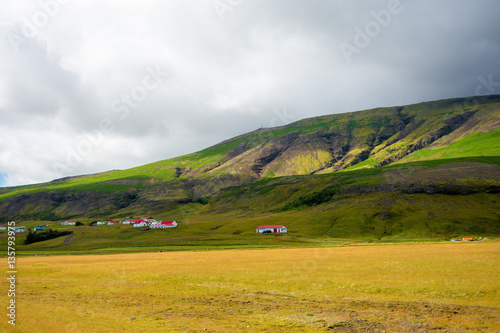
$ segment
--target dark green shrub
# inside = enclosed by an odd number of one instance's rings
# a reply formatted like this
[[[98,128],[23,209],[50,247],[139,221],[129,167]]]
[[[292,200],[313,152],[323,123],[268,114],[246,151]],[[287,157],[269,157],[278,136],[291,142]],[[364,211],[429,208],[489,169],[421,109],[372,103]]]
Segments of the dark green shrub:
[[[304,206],[313,206],[330,201],[332,197],[338,190],[337,186],[330,186],[318,192],[315,192],[311,194],[304,196],[292,201],[287,203],[280,211],[285,211]]]
[[[58,238],[58,237],[73,234],[73,231],[59,231],[50,229],[47,231],[40,232],[36,232],[32,233],[30,228],[27,238],[24,243],[25,245],[37,242],[39,242],[51,239]]]
[[[200,198],[194,199],[193,202],[195,203],[199,203],[205,205],[209,203],[207,202],[209,202],[207,198],[201,197]]]

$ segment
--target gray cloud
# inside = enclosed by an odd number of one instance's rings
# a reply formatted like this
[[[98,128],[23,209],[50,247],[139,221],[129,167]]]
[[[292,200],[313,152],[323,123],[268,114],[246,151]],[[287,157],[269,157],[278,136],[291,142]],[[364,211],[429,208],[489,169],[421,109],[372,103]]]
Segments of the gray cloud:
[[[243,0],[239,2],[217,1],[88,1],[82,2],[48,1],[52,6],[44,9],[37,3],[8,0],[0,17],[1,24],[0,55],[0,179],[6,186],[46,181],[62,176],[125,168],[193,152],[261,126],[272,127],[312,116],[437,99],[473,95],[480,76],[499,82],[500,25],[496,16],[500,9],[500,3],[492,0],[466,1],[357,1]],[[348,44],[357,49],[347,58],[341,46]],[[214,8],[214,3],[225,4],[224,11]]]

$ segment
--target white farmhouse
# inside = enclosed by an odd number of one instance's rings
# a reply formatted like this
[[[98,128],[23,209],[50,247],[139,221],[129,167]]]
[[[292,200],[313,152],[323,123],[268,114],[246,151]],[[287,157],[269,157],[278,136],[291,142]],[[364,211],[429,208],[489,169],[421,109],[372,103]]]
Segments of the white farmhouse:
[[[147,227],[149,226],[149,222],[145,220],[141,219],[138,219],[140,220],[135,221],[133,225],[133,227]]]
[[[177,227],[178,223],[175,221],[164,221],[160,222],[156,221],[152,223],[151,223],[150,227],[153,228],[170,228]]]
[[[257,233],[287,233],[287,228],[283,225],[272,225],[270,226],[260,226],[256,228]]]

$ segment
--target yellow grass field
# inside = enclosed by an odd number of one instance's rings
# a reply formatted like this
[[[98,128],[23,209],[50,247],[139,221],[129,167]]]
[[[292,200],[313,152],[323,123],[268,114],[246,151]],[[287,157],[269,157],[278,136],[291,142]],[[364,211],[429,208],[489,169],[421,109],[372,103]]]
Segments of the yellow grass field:
[[[467,332],[500,332],[500,242],[463,242],[444,244],[373,245],[324,248],[187,252],[164,252],[110,255],[17,257],[16,326],[8,324],[6,314],[8,284],[4,278],[1,284],[3,316],[0,328],[3,332],[283,332],[411,332]]]

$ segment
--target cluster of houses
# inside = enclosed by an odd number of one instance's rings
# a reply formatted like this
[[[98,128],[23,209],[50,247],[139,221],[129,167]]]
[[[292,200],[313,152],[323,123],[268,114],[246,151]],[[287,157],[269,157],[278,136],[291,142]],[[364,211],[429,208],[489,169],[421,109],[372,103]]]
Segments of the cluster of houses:
[[[151,217],[144,217],[139,219],[127,218],[122,221],[107,220],[107,222],[101,221],[95,222],[95,225],[116,225],[120,224],[129,225],[133,225],[133,227],[150,228],[156,228],[160,229],[165,228],[170,228],[177,227],[178,223],[175,221],[157,221]],[[287,228],[283,225],[268,225],[266,226],[258,226],[256,230],[257,233],[287,233]],[[70,222],[65,220],[61,222],[61,225],[76,225],[76,222]]]
[[[160,229],[177,227],[178,223],[175,221],[157,221],[151,217],[144,217],[139,219],[126,218],[125,220],[117,222],[117,221],[110,220],[106,221],[108,222],[100,221],[95,222],[95,225],[119,225],[117,224],[132,225],[133,227],[150,228],[155,228]],[[287,233],[287,228],[283,225],[268,225],[266,226],[261,226],[257,227],[256,232],[260,234],[263,233]],[[78,222],[72,222],[65,220],[61,222],[61,225],[76,225]],[[35,227],[35,231],[43,231],[45,227],[47,227],[50,225],[40,225]],[[16,228],[15,232],[25,232],[24,226]],[[0,226],[0,230],[5,230],[8,228]],[[468,239],[462,239],[465,240],[470,240]]]
[[[102,221],[98,221],[93,225],[107,225],[109,226],[121,224],[128,225],[133,225],[133,227],[160,228],[158,229],[165,228],[170,228],[177,227],[178,223],[175,221],[157,221],[151,217],[145,217],[138,219],[126,218],[125,220],[121,221],[108,220],[107,222]],[[76,225],[76,222],[72,222],[65,220],[61,222],[61,225]]]
[[[175,221],[157,221],[151,217],[143,217],[145,218],[135,219],[127,219],[121,222],[123,224],[130,224],[134,226],[132,227],[139,227],[160,228],[170,228],[177,227],[178,223]]]

